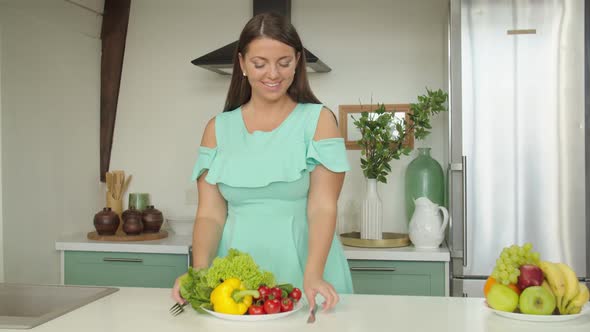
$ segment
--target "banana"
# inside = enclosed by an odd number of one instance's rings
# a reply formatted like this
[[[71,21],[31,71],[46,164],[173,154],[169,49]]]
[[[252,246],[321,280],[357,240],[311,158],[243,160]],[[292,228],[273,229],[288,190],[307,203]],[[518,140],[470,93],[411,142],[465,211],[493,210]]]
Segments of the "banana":
[[[564,277],[565,287],[565,292],[562,298],[558,301],[558,308],[561,314],[565,314],[567,305],[579,292],[579,283],[576,275],[574,271],[567,265],[563,263],[554,263],[561,271]]]
[[[567,314],[572,314],[579,313],[584,305],[589,301],[590,297],[590,293],[587,287],[584,283],[579,282],[578,285],[579,292],[569,303],[566,309]]]
[[[543,280],[543,282],[541,286],[547,290],[548,290],[550,294],[552,294],[555,298],[555,295],[554,295],[552,290],[547,281],[548,280]]]
[[[563,275],[560,269],[556,265],[551,262],[545,261],[540,261],[539,266],[543,272],[546,279],[555,296],[558,303],[565,293],[565,280]]]

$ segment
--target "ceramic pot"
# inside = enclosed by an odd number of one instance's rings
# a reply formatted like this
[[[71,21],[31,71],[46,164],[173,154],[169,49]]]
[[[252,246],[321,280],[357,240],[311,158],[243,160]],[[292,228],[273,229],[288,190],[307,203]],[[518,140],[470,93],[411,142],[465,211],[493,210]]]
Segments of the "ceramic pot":
[[[138,235],[143,231],[144,225],[143,227],[142,216],[143,218],[141,211],[137,210],[133,207],[123,212],[123,225],[122,230],[128,235]]]
[[[113,211],[112,211],[110,207],[106,207],[101,211],[100,211],[94,215],[94,225],[96,230],[99,235],[115,235],[120,222],[119,216]]]
[[[143,228],[144,233],[155,233],[159,232],[163,222],[163,215],[161,211],[155,209],[153,205],[148,205],[146,209],[142,212],[142,218],[144,229]]]

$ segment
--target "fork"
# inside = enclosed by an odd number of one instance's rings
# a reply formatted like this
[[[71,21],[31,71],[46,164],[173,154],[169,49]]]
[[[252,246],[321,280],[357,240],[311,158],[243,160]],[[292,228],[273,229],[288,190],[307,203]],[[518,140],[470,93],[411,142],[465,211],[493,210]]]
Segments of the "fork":
[[[189,303],[187,302],[186,302],[182,304],[176,303],[169,309],[170,314],[171,314],[174,316],[176,316],[184,312],[184,307]]]

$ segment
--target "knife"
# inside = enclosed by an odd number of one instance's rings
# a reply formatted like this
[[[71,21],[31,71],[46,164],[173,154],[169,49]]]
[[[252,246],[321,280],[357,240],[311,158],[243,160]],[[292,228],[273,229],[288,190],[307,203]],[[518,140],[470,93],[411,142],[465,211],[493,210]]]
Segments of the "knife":
[[[310,314],[308,318],[307,323],[314,323],[316,319],[315,320],[315,315],[317,311],[317,305],[315,305],[310,312]]]

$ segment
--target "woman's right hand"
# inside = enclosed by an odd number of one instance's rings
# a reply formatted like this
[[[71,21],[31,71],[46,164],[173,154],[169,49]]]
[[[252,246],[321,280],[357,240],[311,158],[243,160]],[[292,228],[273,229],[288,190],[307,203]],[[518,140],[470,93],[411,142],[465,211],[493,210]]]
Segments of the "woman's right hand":
[[[180,279],[185,275],[183,274],[176,279],[174,285],[172,289],[172,294],[171,294],[174,301],[180,304],[184,304],[186,301],[180,294]]]

